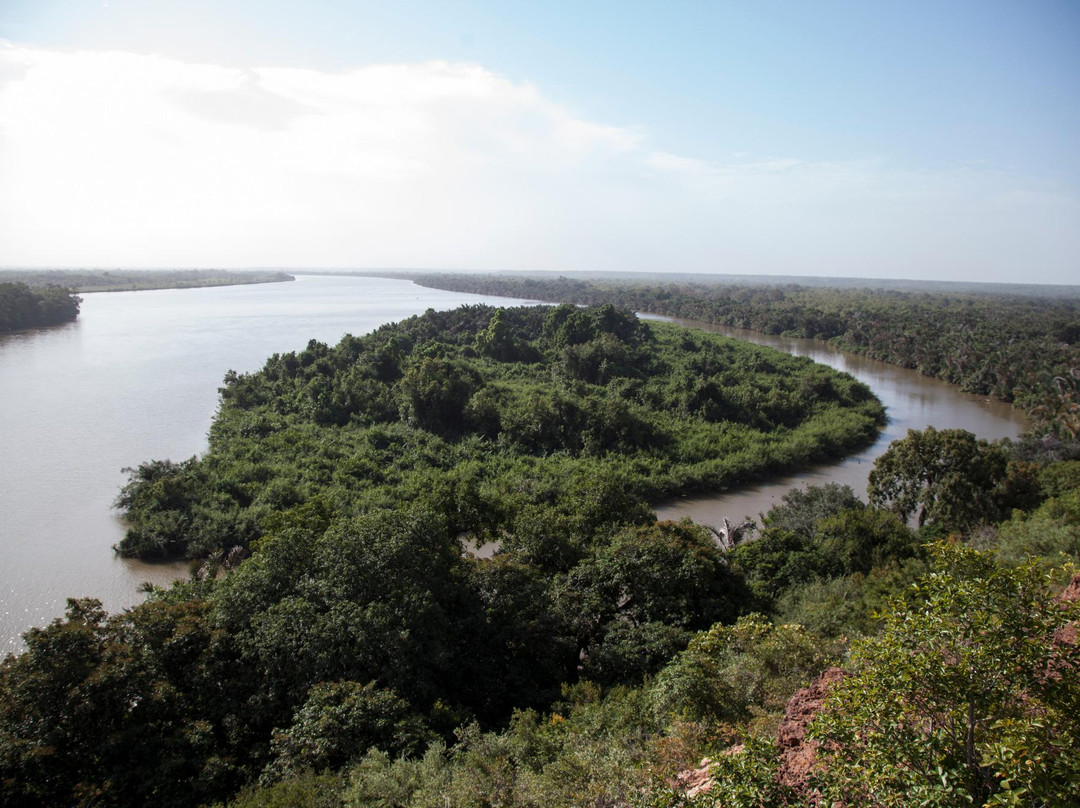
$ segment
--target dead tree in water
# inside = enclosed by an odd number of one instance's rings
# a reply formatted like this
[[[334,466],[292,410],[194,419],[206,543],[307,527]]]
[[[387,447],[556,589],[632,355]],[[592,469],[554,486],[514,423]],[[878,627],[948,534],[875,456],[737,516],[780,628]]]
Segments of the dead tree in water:
[[[726,517],[723,520],[723,528],[718,529],[710,525],[705,525],[716,537],[722,550],[726,552],[732,549],[757,528],[754,520],[746,518],[744,522],[736,526],[732,525]]]

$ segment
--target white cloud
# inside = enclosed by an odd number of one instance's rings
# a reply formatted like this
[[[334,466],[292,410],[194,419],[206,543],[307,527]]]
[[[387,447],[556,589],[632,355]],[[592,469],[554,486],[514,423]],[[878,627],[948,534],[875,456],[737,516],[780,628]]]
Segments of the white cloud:
[[[1080,207],[1073,196],[1025,178],[966,168],[949,171],[901,170],[880,159],[821,163],[790,157],[764,158],[741,155],[722,165],[655,149],[642,131],[608,126],[576,117],[528,83],[515,83],[477,65],[442,63],[373,65],[335,73],[267,67],[242,70],[129,53],[37,50],[0,44],[0,265],[197,266],[404,266],[760,272],[1069,281],[1080,259]]]

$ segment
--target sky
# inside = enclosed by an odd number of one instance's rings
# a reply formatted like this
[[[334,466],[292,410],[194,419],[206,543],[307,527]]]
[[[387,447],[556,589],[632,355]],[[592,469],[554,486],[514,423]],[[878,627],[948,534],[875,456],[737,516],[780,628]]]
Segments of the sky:
[[[1080,3],[1075,0],[670,0],[666,2],[380,2],[320,0],[0,0],[0,267],[303,267],[734,273],[1080,284]]]

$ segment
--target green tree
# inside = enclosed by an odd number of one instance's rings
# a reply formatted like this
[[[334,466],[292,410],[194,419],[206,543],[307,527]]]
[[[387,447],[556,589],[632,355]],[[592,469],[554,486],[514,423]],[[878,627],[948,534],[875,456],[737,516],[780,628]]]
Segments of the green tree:
[[[692,632],[735,615],[739,598],[737,578],[729,572],[711,537],[701,528],[687,523],[664,522],[649,526],[623,529],[612,541],[574,568],[559,586],[558,605],[568,624],[574,628],[585,662],[585,675],[600,682],[632,682],[659,668],[688,642]]]
[[[817,523],[817,542],[829,571],[834,575],[850,575],[854,573],[865,573],[892,560],[900,560],[919,555],[921,550],[915,535],[894,513],[876,508],[859,507],[839,512]]]
[[[297,773],[306,769],[320,771],[328,768],[337,769],[349,762],[358,760],[372,747],[394,754],[416,753],[430,738],[423,721],[394,691],[377,687],[373,681],[363,685],[352,681],[318,683],[312,688],[306,701],[295,713],[292,724],[287,729],[275,731],[271,745],[275,758],[265,771],[265,779],[269,781]]]
[[[92,805],[187,807],[230,793],[241,783],[237,755],[245,757],[245,750],[229,747],[221,724],[237,719],[227,715],[243,705],[229,642],[208,621],[206,604],[195,600],[173,604],[156,600],[109,619],[96,599],[69,600],[66,618],[25,634],[26,651],[0,663],[0,805],[13,806]]]
[[[408,368],[400,382],[403,420],[438,433],[454,433],[464,426],[464,410],[470,398],[481,384],[476,372],[463,363],[437,357],[425,356]]]
[[[811,538],[819,521],[845,510],[864,508],[864,504],[859,500],[850,486],[829,483],[821,486],[813,485],[791,489],[782,496],[782,503],[771,507],[764,521],[767,527],[793,531],[807,538]]]
[[[741,617],[733,626],[718,625],[696,635],[685,650],[672,660],[657,676],[652,692],[656,704],[662,713],[702,722],[729,722],[750,717],[752,707],[774,712],[780,711],[795,690],[819,674],[830,661],[821,640],[797,625],[774,625],[758,613]]]
[[[877,460],[869,476],[868,493],[871,504],[892,510],[905,520],[917,513],[917,526],[932,524],[947,530],[963,530],[992,519],[998,510],[993,490],[1006,479],[1007,458],[1003,450],[962,429],[938,430],[929,425],[924,431],[909,430],[907,437],[894,442]]]
[[[1080,672],[1075,645],[1061,641],[1059,632],[1078,615],[1076,605],[1066,608],[1051,595],[1046,577],[1034,564],[1013,569],[1000,565],[992,555],[956,545],[938,544],[931,550],[940,570],[925,577],[912,594],[918,605],[896,604],[879,636],[859,642],[852,653],[852,674],[833,687],[824,709],[812,724],[811,733],[822,745],[821,789],[827,801],[839,800],[848,805],[1077,805],[1080,793]]]
[[[53,325],[74,320],[78,315],[81,298],[65,288],[52,284],[36,288],[32,288],[24,283],[6,283],[0,283],[0,332]]]

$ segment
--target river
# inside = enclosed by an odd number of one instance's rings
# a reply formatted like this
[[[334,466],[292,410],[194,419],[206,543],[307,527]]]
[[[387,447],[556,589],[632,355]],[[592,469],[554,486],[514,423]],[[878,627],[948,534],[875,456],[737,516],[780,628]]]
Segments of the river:
[[[289,283],[194,289],[86,294],[78,321],[68,325],[0,336],[0,574],[0,653],[20,649],[22,632],[62,615],[66,597],[94,596],[112,612],[138,603],[142,581],[163,585],[187,574],[186,564],[148,564],[115,557],[110,548],[122,537],[122,525],[111,505],[126,477],[120,469],[151,459],[184,459],[202,451],[217,402],[217,388],[227,370],[258,370],[271,353],[302,349],[312,337],[333,345],[346,333],[360,334],[431,308],[447,309],[468,303],[512,304],[526,302],[441,291],[390,279],[304,275]],[[851,373],[869,385],[888,407],[889,423],[874,447],[841,463],[713,497],[686,498],[657,508],[663,519],[687,515],[711,525],[764,511],[794,484],[836,481],[863,491],[872,459],[910,427],[962,427],[988,439],[1018,435],[1025,426],[1021,415],[1009,406],[962,394],[956,388],[886,364],[834,351],[821,342],[778,338],[687,323],[804,355]]]

